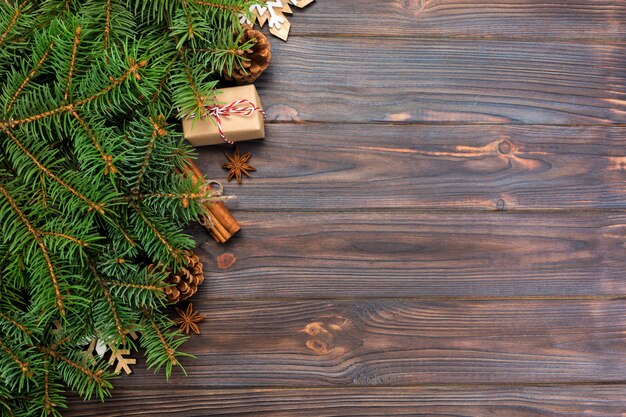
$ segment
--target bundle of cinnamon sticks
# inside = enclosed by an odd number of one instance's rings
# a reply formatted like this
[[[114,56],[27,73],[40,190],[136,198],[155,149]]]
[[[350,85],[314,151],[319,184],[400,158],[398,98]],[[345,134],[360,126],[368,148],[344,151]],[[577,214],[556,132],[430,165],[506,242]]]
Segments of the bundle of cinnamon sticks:
[[[225,206],[220,200],[213,202],[207,202],[208,217],[204,219],[202,223],[209,231],[216,242],[220,243],[224,243],[229,240],[232,236],[240,230],[240,226]],[[184,173],[189,176],[195,181],[203,181],[203,175],[195,163],[191,159],[188,162],[188,168],[185,169]],[[211,186],[203,183],[201,191],[206,191]]]

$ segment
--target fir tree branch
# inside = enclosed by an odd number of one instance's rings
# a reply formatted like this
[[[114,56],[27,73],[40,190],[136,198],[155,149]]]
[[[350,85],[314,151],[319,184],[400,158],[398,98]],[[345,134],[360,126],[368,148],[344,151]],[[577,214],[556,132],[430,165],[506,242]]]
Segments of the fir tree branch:
[[[41,194],[43,199],[43,203],[45,208],[48,208],[47,195],[45,190],[45,186],[43,180],[43,173],[41,173],[39,174],[39,178],[41,189]]]
[[[136,211],[144,223],[148,226],[161,242],[167,249],[174,258],[179,258],[180,254],[180,251],[174,249],[159,230],[155,227],[136,204],[131,203],[131,207]]]
[[[167,68],[156,89],[151,97],[151,101],[153,102],[158,98],[167,82],[170,75],[170,72],[173,65],[176,62],[177,58],[176,56],[168,65]]]
[[[50,276],[53,282],[56,301],[57,307],[63,317],[65,314],[65,309],[63,303],[64,298],[61,294],[57,277],[47,248],[42,241],[39,237],[38,244],[43,254],[48,270]]]
[[[70,112],[78,122],[81,126],[104,161],[106,165],[104,172],[105,175],[114,174],[118,172],[117,168],[113,165],[112,161],[113,159],[111,155],[106,155],[104,151],[100,145],[95,135],[91,129],[87,125],[85,121],[78,115],[77,111],[73,108]]]
[[[201,0],[194,0],[195,3],[199,5],[211,7],[223,10],[232,12],[235,16],[241,13],[241,14],[245,14],[246,12],[245,10],[238,7],[215,3],[216,2]]]
[[[5,128],[4,130],[7,135],[20,149],[37,167],[42,172],[47,176],[62,186],[88,205],[92,209],[103,215],[105,212],[102,204],[98,204],[90,200],[53,173],[48,169],[32,154],[26,148],[10,130]]]
[[[144,67],[148,64],[145,60],[137,63],[132,57],[130,61],[130,66],[122,76],[116,79],[113,79],[109,85],[96,93],[86,98],[80,100],[72,104],[72,103],[55,108],[35,115],[29,116],[23,119],[0,122],[0,129],[5,130],[27,123],[31,123],[39,120],[53,116],[57,114],[70,111],[76,107],[79,107],[105,95],[128,79],[133,74],[137,79],[141,79],[138,73],[139,69]]]
[[[50,396],[49,372],[49,363],[50,362],[46,361],[44,372],[44,386],[43,411],[48,415],[52,414],[52,409],[56,407],[55,403],[51,401]]]
[[[56,350],[48,348],[42,346],[38,346],[37,349],[45,355],[50,358],[63,362],[79,372],[90,378],[93,381],[102,388],[105,388],[107,385],[106,379],[102,378],[103,370],[93,371],[87,367],[80,364],[72,360],[66,356],[59,353]]]
[[[124,330],[122,326],[118,312],[114,302],[113,302],[109,288],[105,280],[100,279],[98,281],[102,288],[108,305],[109,305],[111,311],[115,322],[118,335],[122,344],[125,343],[126,336]]]
[[[144,158],[140,167],[140,170],[134,185],[132,188],[135,192],[139,192],[140,186],[144,176],[149,163],[152,152],[157,139],[161,137],[167,136],[167,132],[164,127],[165,122],[165,118],[163,115],[159,115],[156,120],[151,117],[149,119],[154,129],[149,142],[146,148]]]
[[[53,351],[55,351],[61,346],[70,341],[70,338],[66,336],[60,339],[51,345],[50,349]]]
[[[64,297],[61,294],[60,288],[57,276],[52,263],[48,250],[40,236],[41,232],[34,227],[9,193],[1,184],[0,186],[0,192],[4,197],[30,233],[36,241],[40,249],[45,260],[50,277],[53,285],[57,307],[62,315],[65,316],[65,310],[63,302]]]
[[[185,15],[185,19],[187,24],[187,28],[189,40],[194,38],[194,33],[193,24],[192,24],[190,15],[188,9],[188,4],[187,0],[181,0],[181,4],[183,8],[183,11]]]
[[[133,195],[126,198],[129,200],[135,200],[144,201],[148,200],[152,198],[160,198],[176,200],[180,200],[183,208],[187,208],[192,200],[201,203],[205,203],[211,201],[218,200],[221,198],[215,196],[212,192],[208,191],[207,192],[193,193],[150,193],[137,195]]]
[[[105,16],[104,39],[104,50],[107,50],[109,45],[109,41],[111,24],[111,0],[106,0],[105,9]]]
[[[105,95],[128,79],[131,75],[135,76],[138,81],[140,78],[138,71],[139,69],[144,67],[147,65],[147,61],[136,62],[132,57],[130,60],[130,66],[122,76],[116,79],[113,79],[110,85],[89,97],[83,99],[75,103],[76,106],[81,106],[102,96]]]
[[[116,287],[125,288],[140,289],[149,291],[157,293],[163,292],[165,286],[139,284],[129,283],[122,282],[114,280],[107,280],[106,283],[112,286]]]
[[[138,245],[134,241],[121,225],[117,222],[110,219],[110,223],[123,235],[125,239],[132,247],[136,247]]]
[[[0,339],[0,350],[4,351],[12,360],[14,362],[18,365],[24,375],[28,375],[30,370],[29,369],[29,364],[26,362],[22,362],[14,351],[12,350]]]
[[[3,93],[0,114],[0,181],[0,213],[6,217],[0,235],[1,294],[0,341],[34,372],[24,377],[10,356],[0,347],[0,414],[4,416],[11,408],[17,417],[58,415],[65,406],[63,392],[70,388],[86,399],[95,393],[102,398],[108,394],[110,374],[102,361],[89,362],[76,342],[95,335],[112,341],[129,326],[138,326],[148,368],[164,369],[168,378],[181,357],[190,356],[177,350],[187,339],[179,334],[165,314],[164,272],[150,272],[144,263],[147,257],[175,269],[182,261],[183,249],[193,246],[193,240],[182,232],[185,223],[196,217],[212,193],[176,174],[175,169],[183,166],[189,150],[165,124],[163,115],[201,113],[213,98],[218,76],[239,61],[239,13],[250,16],[250,0],[160,0],[153,2],[137,0],[0,0],[0,89]],[[51,322],[61,316],[57,309],[59,301],[67,311],[57,333],[50,332]],[[89,273],[92,266],[100,276]]]
[[[72,0],[65,0],[65,3],[63,8],[59,14],[58,17],[62,17],[70,9],[70,5]]]
[[[189,51],[193,53],[201,53],[205,52],[212,53],[222,53],[229,54],[235,56],[241,56],[244,51],[241,47],[233,47],[231,48],[198,48],[185,50],[185,52]],[[249,61],[246,57],[245,59]]]
[[[161,331],[156,323],[150,314],[145,314],[149,316],[150,323],[154,330],[157,336],[167,355],[169,360],[172,365],[177,365],[178,362],[175,356],[175,350],[170,347]]]
[[[42,231],[41,234],[44,235],[52,236],[68,240],[75,243],[80,246],[83,247],[89,247],[88,243],[85,242],[79,239],[69,235],[63,233],[50,231]]]
[[[8,36],[8,35],[17,22],[18,19],[21,14],[21,9],[23,6],[27,1],[25,1],[22,3],[17,5],[13,16],[7,27],[0,37],[0,45],[1,47],[6,40]]]
[[[32,334],[32,331],[27,328],[26,326],[21,323],[18,322],[9,316],[1,312],[0,313],[0,318],[1,318],[10,323],[19,330],[28,335]]]
[[[80,43],[81,27],[76,27],[75,34],[73,42],[73,46],[70,63],[70,66],[67,79],[65,92],[64,97],[64,101],[69,103],[69,96],[76,59],[77,50]]]
[[[49,55],[51,51],[54,46],[54,42],[51,42],[49,46],[35,66],[28,74],[11,98],[7,106],[6,112],[9,112],[19,95],[30,81],[37,73],[42,66]]]
[[[126,338],[126,334],[122,325],[118,311],[116,306],[112,299],[110,291],[106,280],[103,279],[98,273],[95,267],[92,263],[89,263],[89,268],[99,284],[103,291],[105,298],[110,309],[115,323],[117,332],[119,337],[122,344],[125,343]]]
[[[73,107],[72,103],[67,105],[61,106],[54,109],[50,110],[31,116],[29,116],[23,119],[0,122],[0,129],[5,130],[9,128],[14,128],[22,124],[34,122],[43,119],[50,117],[63,112],[70,111]]]
[[[203,108],[205,104],[206,98],[199,90],[196,85],[190,68],[186,59],[183,59],[184,63],[183,64],[185,69],[185,73],[188,79],[189,87],[193,92],[195,99],[197,108],[199,109]]]

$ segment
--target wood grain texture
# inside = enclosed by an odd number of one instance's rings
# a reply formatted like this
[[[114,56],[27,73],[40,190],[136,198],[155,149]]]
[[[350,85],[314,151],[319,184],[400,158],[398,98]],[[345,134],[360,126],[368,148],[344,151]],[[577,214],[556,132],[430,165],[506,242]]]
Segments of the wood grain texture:
[[[298,211],[372,209],[437,209],[456,210],[577,209],[626,208],[626,127],[474,126],[432,126],[321,124],[268,124],[266,140],[241,143],[240,148],[253,154],[251,162],[257,169],[250,180],[246,179],[244,186],[228,183],[227,192],[238,197],[228,205],[235,210],[270,211],[277,209]],[[199,148],[198,166],[211,178],[223,178],[225,171],[220,168],[225,156],[213,147]]]
[[[302,11],[297,9],[290,20],[292,23],[290,41],[299,35],[311,36],[336,34],[365,36],[444,37],[488,37],[543,40],[550,38],[563,38],[569,40],[593,39],[612,40],[623,40],[626,36],[626,4],[619,0],[514,0],[477,1],[467,0],[359,0],[357,4],[349,1],[318,1]]]
[[[273,61],[267,72],[256,83],[270,120],[354,123],[369,122],[457,123],[588,124],[626,123],[626,46],[622,44],[588,44],[458,40],[361,38],[357,42],[339,38],[296,38],[272,50]]]
[[[254,179],[226,189],[239,200],[228,203],[243,230],[226,245],[218,245],[199,227],[192,229],[208,278],[192,302],[207,318],[201,324],[203,335],[193,337],[184,349],[198,357],[185,362],[188,378],[178,374],[169,382],[151,373],[140,358],[132,376],[118,379],[114,398],[104,405],[74,399],[67,416],[217,416],[335,417],[352,416],[520,417],[618,417],[626,411],[626,243],[626,82],[626,2],[617,0],[360,0],[356,2],[319,0],[305,10],[295,10],[289,43],[273,42],[273,64],[256,84],[268,114],[268,136],[264,143],[241,143],[242,150],[253,152]],[[221,148],[201,148],[199,165],[210,178],[223,178]],[[230,253],[236,262],[224,270],[217,268],[216,257]]]
[[[196,298],[194,307],[207,316],[201,327],[202,334],[191,339],[185,349],[198,358],[184,362],[188,376],[176,375],[170,383],[179,387],[314,387],[337,386],[396,386],[434,384],[513,384],[575,382],[623,382],[626,374],[626,300],[604,301],[445,301],[432,302],[399,300],[258,302],[213,302]],[[121,378],[118,385],[125,389],[143,387],[168,387],[162,378],[139,379]],[[137,367],[141,375],[146,372],[143,363]]]
[[[233,212],[243,229],[227,246],[218,246],[201,228],[193,229],[200,246],[198,253],[204,263],[208,284],[201,288],[199,297],[215,299],[372,297],[479,297],[625,295],[624,238],[626,234],[626,213],[563,213],[559,212],[531,213],[379,212],[322,213],[245,213]],[[225,252],[233,253],[238,260],[227,270],[217,269],[215,258]]]
[[[232,416],[277,417],[332,417],[355,416],[379,417],[392,416],[473,417],[497,416],[516,417],[605,417],[622,415],[626,405],[626,389],[622,386],[583,386],[505,387],[473,387],[373,388],[284,390],[185,390],[181,389],[164,391],[146,390],[120,390],[104,405],[93,402],[72,401],[69,416],[100,417],[176,416],[183,417]]]

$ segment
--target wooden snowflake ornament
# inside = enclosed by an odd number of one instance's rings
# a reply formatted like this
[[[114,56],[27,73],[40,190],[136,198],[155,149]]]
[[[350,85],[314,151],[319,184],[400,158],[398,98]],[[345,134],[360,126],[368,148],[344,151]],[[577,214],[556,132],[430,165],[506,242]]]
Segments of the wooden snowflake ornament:
[[[97,361],[96,357],[104,358],[107,353],[110,352],[110,356],[108,362],[110,366],[116,365],[114,372],[116,374],[120,374],[122,370],[129,376],[132,372],[130,365],[136,365],[136,359],[125,357],[131,354],[130,349],[122,349],[116,346],[112,343],[107,343],[95,337],[90,340],[88,348],[84,352],[88,360],[89,360],[95,363]],[[138,340],[138,335],[133,331],[126,332],[134,340]]]
[[[270,33],[279,38],[285,41],[288,39],[290,28],[290,23],[284,14],[292,14],[291,6],[295,6],[299,8],[304,8],[315,0],[263,0],[265,5],[254,5],[249,8],[253,15],[253,19],[249,20],[243,15],[240,16],[242,24],[254,25],[255,21],[261,27],[268,23]]]
[[[108,363],[111,367],[117,362],[114,372],[116,374],[120,374],[122,370],[129,376],[132,372],[132,371],[129,365],[136,365],[136,359],[124,357],[130,354],[130,350],[117,348],[112,345],[108,345],[112,353]]]

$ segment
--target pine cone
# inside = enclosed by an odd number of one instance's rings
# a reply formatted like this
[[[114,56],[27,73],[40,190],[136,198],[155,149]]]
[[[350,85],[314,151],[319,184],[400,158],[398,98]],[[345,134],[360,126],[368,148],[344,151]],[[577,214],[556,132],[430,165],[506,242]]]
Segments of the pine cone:
[[[165,292],[170,302],[175,303],[188,299],[195,294],[204,280],[203,270],[203,266],[198,257],[189,250],[184,257],[186,265],[182,267],[176,272],[170,272],[165,281],[172,285],[166,289]],[[157,265],[153,264],[148,267],[149,271]]]
[[[252,29],[245,29],[241,38],[241,43],[244,44],[251,40],[255,41],[254,46],[250,49],[237,51],[243,58],[240,66],[236,65],[233,67],[232,74],[228,74],[224,69],[223,74],[227,80],[233,80],[238,84],[251,83],[255,81],[269,65],[271,58],[271,47],[270,43],[266,37],[262,32]]]

